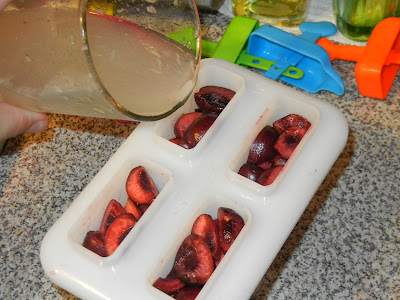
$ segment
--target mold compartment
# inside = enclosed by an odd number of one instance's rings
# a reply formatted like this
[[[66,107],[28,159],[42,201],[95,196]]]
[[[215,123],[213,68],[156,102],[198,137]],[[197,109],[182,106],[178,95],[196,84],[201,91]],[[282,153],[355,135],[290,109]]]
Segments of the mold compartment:
[[[315,127],[318,126],[319,114],[318,109],[311,105],[291,97],[280,96],[270,107],[273,109],[266,109],[259,119],[254,122],[255,124],[250,133],[243,142],[244,147],[238,150],[236,157],[230,162],[230,177],[234,182],[247,185],[253,189],[257,190],[268,187],[269,188],[277,186],[284,177],[284,175],[288,170],[293,161],[296,160],[304,145],[312,134]],[[238,174],[239,170],[247,161],[251,147],[258,134],[268,125],[272,127],[274,122],[290,114],[295,114],[301,116],[310,122],[311,126],[303,137],[293,153],[283,167],[274,181],[266,186],[260,184],[243,176]],[[270,160],[261,166],[265,169],[269,167],[267,163],[272,161]]]
[[[83,242],[88,231],[99,231],[103,217],[108,206],[111,200],[116,200],[124,209],[128,198],[126,190],[126,184],[128,176],[131,170],[139,166],[143,166],[154,183],[159,193],[147,209],[142,206],[142,215],[129,233],[121,243],[113,254],[105,258],[116,256],[131,243],[138,228],[145,226],[146,220],[151,218],[152,213],[163,199],[168,192],[169,187],[172,183],[172,175],[170,171],[149,160],[131,159],[131,160],[121,163],[119,167],[113,172],[106,175],[107,179],[100,178],[97,180],[98,192],[95,194],[86,208],[82,210],[82,213],[75,224],[73,224],[69,233],[69,238],[77,250],[85,255],[92,257],[94,255],[98,258],[97,254],[83,247]],[[96,185],[96,177],[92,182]]]
[[[224,265],[229,263],[235,253],[235,249],[242,243],[243,243],[251,227],[252,221],[252,217],[250,211],[245,207],[223,196],[219,197],[218,196],[214,198],[207,198],[201,202],[199,206],[193,210],[191,215],[185,220],[184,224],[185,224],[180,232],[168,246],[165,250],[164,256],[160,258],[156,268],[148,279],[148,283],[151,287],[152,291],[151,293],[157,295],[157,297],[168,299],[173,299],[173,294],[169,295],[153,286],[156,280],[160,278],[166,278],[169,273],[171,272],[178,250],[183,242],[191,233],[193,225],[198,217],[203,214],[207,214],[210,215],[214,222],[218,217],[218,209],[221,207],[228,208],[234,211],[242,218],[244,225],[240,232],[228,250],[224,255],[221,247],[222,257],[216,266],[216,260],[213,258],[214,270],[212,274],[204,285],[201,285],[201,291],[199,295],[207,293],[206,291],[209,286],[213,285],[213,278],[224,275],[223,273]],[[185,287],[195,286],[186,283]],[[198,298],[204,298],[198,296]]]
[[[173,114],[167,118],[159,121],[155,127],[154,132],[156,136],[166,140],[168,140],[168,146],[172,145],[174,149],[176,147],[183,148],[169,141],[171,139],[176,137],[174,130],[175,123],[182,115],[196,111],[198,107],[194,99],[194,93],[198,92],[202,87],[211,85],[229,89],[235,92],[235,96],[230,101],[223,111],[219,114],[217,118],[199,143],[200,144],[207,144],[206,140],[210,138],[223,120],[225,115],[231,112],[240,100],[241,91],[245,88],[245,80],[240,76],[218,66],[208,65],[200,70],[198,80],[194,92],[184,106],[179,109]],[[193,149],[198,148],[198,143]]]

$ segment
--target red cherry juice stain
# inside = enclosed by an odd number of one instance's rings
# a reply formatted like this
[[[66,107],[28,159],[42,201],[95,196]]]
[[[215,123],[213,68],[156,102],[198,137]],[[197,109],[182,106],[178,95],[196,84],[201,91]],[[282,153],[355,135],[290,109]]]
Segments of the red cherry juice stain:
[[[264,115],[268,112],[269,108],[266,108],[266,109],[259,117],[256,123],[257,126],[261,121]]]

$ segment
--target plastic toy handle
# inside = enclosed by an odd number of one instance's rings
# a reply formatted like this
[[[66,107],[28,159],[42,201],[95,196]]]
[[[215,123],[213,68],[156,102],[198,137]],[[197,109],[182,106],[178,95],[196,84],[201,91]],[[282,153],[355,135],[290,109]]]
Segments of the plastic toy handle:
[[[342,60],[358,62],[362,57],[364,51],[364,47],[357,46],[341,45],[337,45],[325,38],[320,38],[317,42],[317,44],[324,48],[328,53],[330,57],[331,61],[338,59]]]
[[[393,64],[400,65],[400,51],[391,51],[389,54],[385,63],[385,65],[389,65]]]
[[[235,62],[235,63],[244,67],[251,67],[262,70],[266,71],[270,69],[276,62],[272,61],[247,54],[245,50],[242,50]],[[213,55],[218,46],[218,43],[213,42],[205,40],[202,40],[202,46],[201,50],[202,52],[202,56],[207,57],[213,57]],[[301,69],[291,66],[284,70],[282,75],[293,79],[299,79],[303,77],[305,73]]]
[[[246,51],[242,51],[242,52],[238,58],[237,63],[238,64],[243,66],[257,68],[257,69],[267,71],[271,69],[275,63],[275,62],[247,54]],[[282,75],[293,79],[299,79],[303,77],[304,76],[304,72],[300,69],[292,66],[289,66],[289,67],[283,70]],[[277,78],[273,79],[276,80]]]

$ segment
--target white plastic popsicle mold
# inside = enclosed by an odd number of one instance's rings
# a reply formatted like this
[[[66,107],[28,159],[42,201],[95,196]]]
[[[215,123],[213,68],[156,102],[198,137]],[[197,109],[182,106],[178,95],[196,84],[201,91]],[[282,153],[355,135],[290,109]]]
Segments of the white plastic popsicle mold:
[[[347,142],[348,128],[346,120],[336,108],[307,94],[295,90],[231,63],[217,59],[205,59],[201,63],[196,91],[202,86],[213,85],[225,87],[233,90],[237,93],[195,148],[187,150],[169,141],[174,135],[173,126],[178,117],[184,113],[194,111],[196,107],[193,97],[180,109],[169,117],[160,121],[140,124],[48,232],[42,243],[40,256],[43,268],[52,282],[83,299],[173,299],[151,285],[158,277],[167,275],[171,269],[176,252],[184,238],[190,233],[193,222],[201,213],[208,213],[215,219],[218,207],[229,207],[239,213],[245,221],[245,226],[196,299],[248,299],[265,273],[321,183]],[[139,165],[144,166],[161,192],[146,212],[111,256],[103,258],[83,247],[82,243],[87,232],[98,229],[106,207],[112,198],[125,205],[127,198],[125,183],[130,170]],[[262,186],[237,174],[240,167],[246,160],[252,142],[263,127],[290,113],[298,114],[308,119],[312,125],[276,180],[270,186]]]

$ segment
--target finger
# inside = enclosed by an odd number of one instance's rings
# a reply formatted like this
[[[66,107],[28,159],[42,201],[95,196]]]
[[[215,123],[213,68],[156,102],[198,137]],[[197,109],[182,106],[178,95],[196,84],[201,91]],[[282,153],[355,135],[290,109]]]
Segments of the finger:
[[[0,0],[0,11],[6,7],[12,0]]]
[[[24,132],[30,132],[34,133],[42,131],[46,129],[48,125],[47,116],[43,113],[33,112],[22,109],[9,104],[4,102],[0,102],[0,140],[5,139],[16,136]]]

